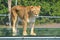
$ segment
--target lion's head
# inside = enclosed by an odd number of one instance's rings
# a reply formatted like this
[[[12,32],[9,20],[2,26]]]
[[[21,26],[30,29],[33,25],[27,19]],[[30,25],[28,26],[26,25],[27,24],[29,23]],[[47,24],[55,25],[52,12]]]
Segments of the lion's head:
[[[31,11],[31,15],[36,16],[38,16],[41,8],[41,6],[32,6],[30,7]]]

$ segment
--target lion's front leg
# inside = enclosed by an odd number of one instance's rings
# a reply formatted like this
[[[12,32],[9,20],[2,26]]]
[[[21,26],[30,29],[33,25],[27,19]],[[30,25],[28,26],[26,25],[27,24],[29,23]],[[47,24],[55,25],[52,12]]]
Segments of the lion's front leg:
[[[29,34],[33,35],[37,35],[36,34],[34,31],[34,23],[31,23],[30,27],[31,25],[31,33]]]
[[[27,31],[26,33],[27,27],[27,21],[23,20],[23,34],[24,36],[27,35]]]
[[[32,17],[30,20],[30,21],[31,33],[29,34],[33,35],[37,35],[36,34],[34,31],[35,19],[35,17]]]

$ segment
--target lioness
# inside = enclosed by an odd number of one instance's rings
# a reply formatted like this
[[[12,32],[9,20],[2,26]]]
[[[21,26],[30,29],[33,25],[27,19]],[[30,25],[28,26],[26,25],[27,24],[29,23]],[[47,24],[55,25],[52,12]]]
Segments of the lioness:
[[[29,34],[33,35],[37,35],[36,34],[34,31],[34,24],[36,17],[36,15],[37,17],[39,13],[41,8],[40,6],[14,6],[14,8],[13,6],[11,10],[12,14],[11,12],[12,17],[12,21],[13,23],[12,28],[13,32],[13,36],[15,36],[17,32],[16,27],[17,16],[21,17],[19,18],[22,19],[23,25],[23,35],[27,35],[27,31],[26,33],[27,27],[27,22],[30,22],[32,26],[31,27],[31,33]]]

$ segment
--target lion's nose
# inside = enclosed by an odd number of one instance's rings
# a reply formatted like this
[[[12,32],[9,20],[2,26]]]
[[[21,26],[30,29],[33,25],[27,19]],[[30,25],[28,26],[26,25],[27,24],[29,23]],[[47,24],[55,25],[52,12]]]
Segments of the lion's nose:
[[[37,15],[36,13],[35,15]]]

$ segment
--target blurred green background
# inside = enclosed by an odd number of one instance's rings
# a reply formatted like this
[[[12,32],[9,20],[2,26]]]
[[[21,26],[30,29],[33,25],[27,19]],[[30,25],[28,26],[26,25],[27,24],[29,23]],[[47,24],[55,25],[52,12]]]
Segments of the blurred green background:
[[[60,0],[17,0],[17,2],[18,5],[27,6],[31,6],[31,5],[35,6],[39,6],[39,4],[42,8],[41,7],[41,11],[39,15],[40,16],[60,16]],[[36,23],[36,24],[43,23],[60,23],[60,18],[37,18]],[[7,14],[8,12],[8,6],[7,1],[9,0],[0,0],[0,14]],[[4,19],[5,21],[5,23],[8,19],[5,17],[0,17],[0,24],[4,23],[3,22]],[[15,6],[15,2],[16,2],[15,0],[12,0],[12,6]],[[6,18],[6,19],[5,20],[5,18]]]

